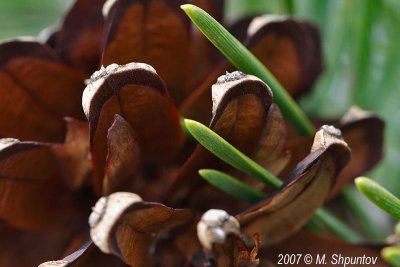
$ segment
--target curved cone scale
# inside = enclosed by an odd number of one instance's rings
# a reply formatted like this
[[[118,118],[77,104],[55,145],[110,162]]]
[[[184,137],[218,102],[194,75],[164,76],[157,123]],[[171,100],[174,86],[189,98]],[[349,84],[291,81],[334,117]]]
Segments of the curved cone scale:
[[[346,144],[341,138],[340,131],[331,126],[323,126],[316,134],[311,152],[305,159],[298,164],[291,174],[282,188],[270,197],[237,216],[240,222],[243,231],[250,236],[259,232],[262,244],[272,244],[280,241],[291,235],[302,227],[304,223],[310,219],[316,209],[322,205],[334,185],[336,176],[350,159],[350,151]]]
[[[352,107],[340,121],[336,123],[341,131],[344,139],[351,150],[352,155],[349,164],[340,172],[333,189],[328,199],[334,198],[341,190],[345,186],[353,181],[357,177],[362,175],[376,165],[382,157],[384,126],[384,121],[375,115],[355,107]],[[307,155],[312,143],[311,138],[303,138],[295,138],[286,144],[286,149],[290,151],[292,155],[289,163],[281,175],[283,176],[289,173],[289,169],[294,167],[296,163]]]
[[[176,103],[181,102],[187,93],[187,86],[186,81],[188,74],[190,43],[190,37],[189,20],[180,9],[179,6],[184,2],[169,0],[118,0],[114,1],[107,1],[104,10],[108,31],[106,37],[102,64],[106,65],[114,63],[121,64],[126,64],[130,62],[143,62],[152,65],[166,83],[172,97]]]
[[[0,115],[0,136],[18,138],[22,140],[29,140],[62,142],[65,134],[65,125],[62,119],[65,115],[77,118],[84,118],[79,104],[84,86],[83,81],[84,77],[79,73],[63,65],[56,57],[50,48],[35,41],[14,40],[0,44]]]
[[[91,236],[95,244],[105,253],[111,253],[120,257],[123,261],[132,266],[149,266],[153,262],[150,250],[156,242],[157,236],[185,223],[189,222],[192,218],[192,213],[187,210],[178,210],[170,208],[158,203],[148,202],[142,201],[140,197],[133,193],[119,192],[103,198],[98,201],[89,220],[91,227]]]
[[[246,75],[240,72],[234,72],[220,77],[217,82],[213,87],[213,118],[210,124],[210,128],[231,144],[244,153],[250,155],[255,151],[263,132],[267,120],[268,110],[272,102],[272,96],[269,88],[262,81],[255,77],[250,75]],[[173,202],[189,196],[192,191],[200,185],[204,183],[197,173],[199,169],[206,168],[218,169],[226,167],[208,151],[200,145],[181,169],[169,193],[169,196]]]
[[[313,25],[307,22],[294,20],[293,18],[281,16],[266,16],[256,17],[250,24],[247,30],[248,36],[245,42],[252,53],[269,69],[285,88],[294,98],[306,92],[311,88],[316,79],[322,71],[322,61],[321,42],[318,29]]]
[[[146,64],[140,63],[132,63],[121,66],[114,64],[100,70],[93,75],[89,84],[84,92],[82,104],[90,124],[91,149],[97,178],[96,187],[97,192],[101,192],[101,187],[107,152],[107,133],[113,122],[114,114],[119,114],[129,123],[136,135],[142,161],[147,164],[165,163],[172,159],[183,143],[183,134],[179,122],[179,116],[170,98],[162,81],[153,68]]]
[[[213,109],[213,117],[210,124],[210,128],[226,139],[237,148],[245,153],[249,153],[253,151],[255,145],[260,137],[267,115],[268,109],[272,102],[272,94],[268,86],[256,77],[250,75],[246,75],[240,72],[235,72],[219,77],[217,83],[213,85],[212,91]]]
[[[137,177],[139,172],[140,156],[139,148],[132,129],[128,123],[119,115],[115,115],[113,125],[109,128],[107,137],[108,143],[108,152],[105,170],[105,175],[103,183],[103,194],[108,195],[108,194],[123,190],[128,191],[137,191],[137,187],[134,186],[136,175]]]
[[[73,202],[64,186],[62,178],[64,174],[60,172],[57,161],[49,145],[32,142],[20,142],[15,139],[0,139],[0,219],[4,221],[11,226],[22,229],[44,229],[54,227],[58,227],[67,220],[73,219],[72,215],[72,211]]]
[[[21,142],[15,139],[0,139],[0,219],[1,223],[0,228],[1,241],[0,266],[36,266],[46,260],[55,258],[64,253],[67,245],[76,233],[87,225],[86,210],[90,206],[70,190],[77,189],[84,183],[90,168],[88,157],[88,129],[87,124],[68,118],[68,132],[65,144],[49,144],[33,142]]]
[[[266,123],[263,129],[261,136],[254,152],[253,160],[258,163],[270,172],[275,175],[279,174],[289,161],[291,156],[289,152],[285,150],[285,145],[287,132],[285,122],[279,109],[276,104],[272,104],[268,111],[267,119],[268,123]]]
[[[49,41],[56,52],[66,63],[84,71],[86,74],[90,74],[97,69],[98,69],[101,55],[101,45],[104,32],[104,20],[102,12],[102,8],[105,0],[77,0],[67,14],[60,28]]]
[[[331,197],[333,197],[339,193],[344,186],[354,181],[355,178],[364,174],[377,164],[382,157],[383,152],[384,128],[384,121],[375,115],[353,106],[342,119],[340,128],[343,134],[343,138],[348,144],[352,152],[352,156],[348,166],[346,166],[340,174],[334,187],[331,193]]]

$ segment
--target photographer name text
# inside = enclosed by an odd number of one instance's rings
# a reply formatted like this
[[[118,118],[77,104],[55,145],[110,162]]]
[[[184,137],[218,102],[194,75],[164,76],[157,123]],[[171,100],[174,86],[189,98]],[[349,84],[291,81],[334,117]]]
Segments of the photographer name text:
[[[280,265],[298,265],[304,263],[311,266],[314,265],[334,265],[346,267],[346,266],[359,265],[374,265],[377,263],[378,257],[374,257],[365,255],[359,256],[342,256],[342,254],[334,254],[330,255],[326,254],[318,254],[314,255],[308,254],[279,254],[277,264]]]

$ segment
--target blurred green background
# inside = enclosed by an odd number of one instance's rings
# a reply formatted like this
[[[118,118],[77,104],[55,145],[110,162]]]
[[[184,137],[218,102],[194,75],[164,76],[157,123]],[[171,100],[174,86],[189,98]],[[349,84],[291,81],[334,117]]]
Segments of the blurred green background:
[[[318,81],[313,91],[301,100],[302,106],[308,114],[324,118],[336,118],[342,115],[350,106],[355,104],[365,109],[372,110],[384,118],[386,122],[385,143],[385,156],[379,165],[369,175],[396,194],[400,195],[400,85],[400,1],[396,0],[266,0],[253,1],[233,0],[229,2],[228,15],[230,19],[247,14],[264,12],[284,14],[290,14],[313,21],[319,25],[321,29],[325,59],[325,71]]]
[[[369,175],[399,196],[400,192],[400,49],[400,1],[395,0],[240,0],[227,0],[226,15],[228,21],[248,14],[267,13],[290,14],[313,21],[320,26],[322,36],[325,59],[325,72],[320,78],[312,92],[301,100],[301,104],[308,114],[324,118],[338,118],[353,104],[375,112],[382,116],[386,120],[385,147],[385,155],[379,166],[372,171]],[[57,24],[72,1],[62,0],[1,0],[0,5],[0,40],[21,35],[37,35],[43,28]]]
[[[72,2],[71,0],[0,0],[0,39],[5,39],[17,36],[29,36],[36,35],[43,29],[49,26],[57,24],[61,19],[64,12]]]

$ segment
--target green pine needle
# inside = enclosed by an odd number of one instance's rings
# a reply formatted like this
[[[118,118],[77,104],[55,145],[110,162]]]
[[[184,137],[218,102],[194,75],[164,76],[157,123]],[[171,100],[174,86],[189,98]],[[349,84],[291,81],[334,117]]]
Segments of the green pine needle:
[[[203,169],[198,172],[204,179],[215,187],[224,192],[236,198],[243,200],[247,202],[252,203],[259,201],[266,197],[264,193],[252,187],[229,175],[225,173],[216,170],[208,169]]]
[[[237,149],[217,134],[202,124],[196,121],[185,119],[184,122],[186,128],[195,139],[208,150],[215,155],[228,164],[239,170],[260,181],[275,188],[279,188],[282,184],[282,181],[277,178]]]
[[[358,189],[370,200],[397,220],[400,221],[400,199],[399,199],[387,190],[377,183],[370,179],[366,177],[360,177],[355,179],[355,183]]]

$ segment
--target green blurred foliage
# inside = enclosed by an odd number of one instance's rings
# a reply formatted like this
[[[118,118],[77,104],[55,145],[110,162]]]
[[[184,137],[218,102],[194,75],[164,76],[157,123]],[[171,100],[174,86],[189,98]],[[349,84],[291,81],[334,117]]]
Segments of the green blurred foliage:
[[[400,81],[400,50],[398,46],[400,42],[400,1],[394,0],[257,0],[250,1],[239,0],[230,0],[228,15],[229,19],[247,14],[268,12],[269,13],[290,14],[313,21],[318,24],[321,30],[325,60],[325,71],[312,92],[301,100],[301,104],[308,114],[322,118],[336,118],[340,116],[353,104],[375,112],[384,118],[386,122],[385,143],[385,155],[379,166],[372,171],[369,175],[374,178],[397,195],[400,195]]]
[[[57,24],[60,20],[64,11],[72,1],[70,0],[0,0],[0,40],[11,38],[17,36],[35,36],[42,30],[47,27]]]
[[[326,117],[339,115],[347,109],[350,105],[355,104],[377,113],[383,117],[386,123],[385,144],[385,156],[380,165],[370,175],[397,194],[400,194],[400,106],[400,85],[398,81],[400,74],[400,52],[398,45],[400,38],[400,1],[358,0],[350,1],[328,1],[335,4],[330,7],[326,7],[331,16],[326,20],[321,17],[317,20],[322,26],[326,59],[326,72],[320,80],[312,95],[303,102],[309,112]]]

